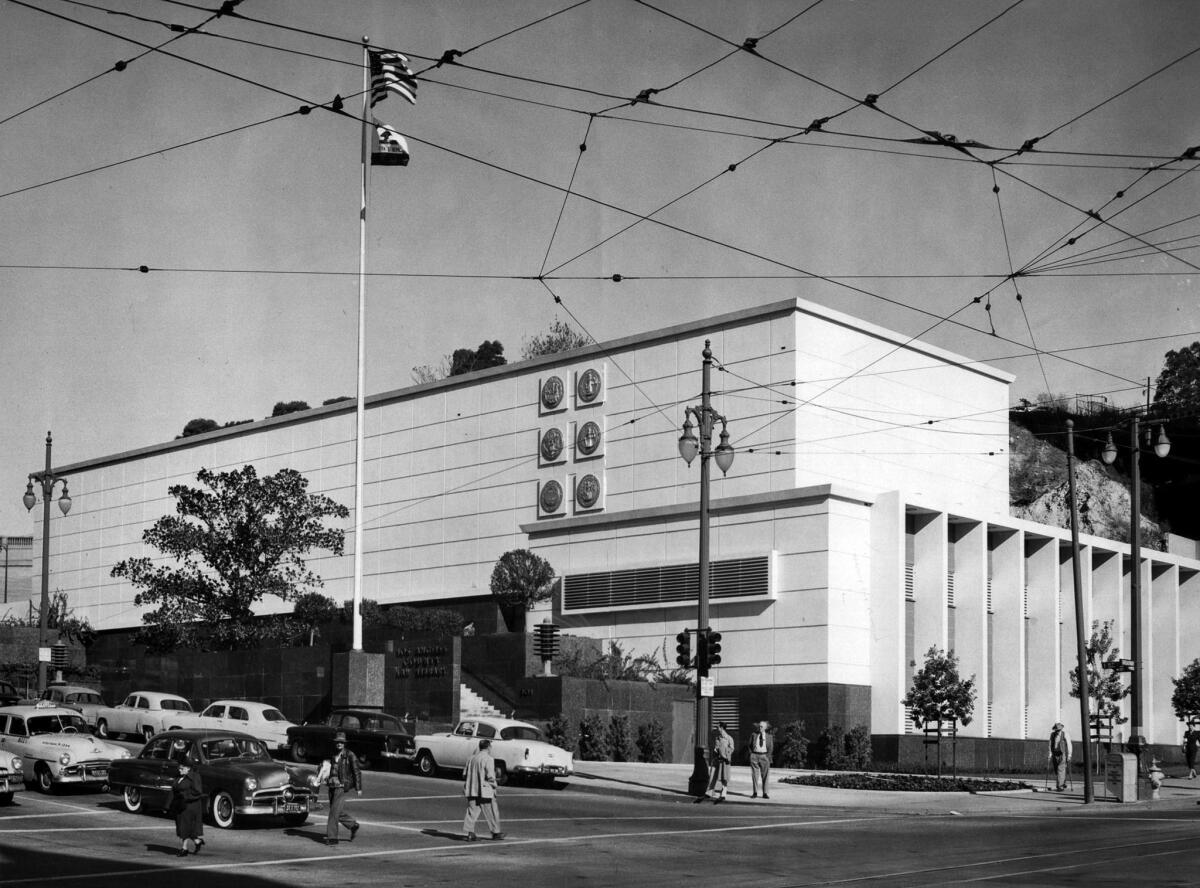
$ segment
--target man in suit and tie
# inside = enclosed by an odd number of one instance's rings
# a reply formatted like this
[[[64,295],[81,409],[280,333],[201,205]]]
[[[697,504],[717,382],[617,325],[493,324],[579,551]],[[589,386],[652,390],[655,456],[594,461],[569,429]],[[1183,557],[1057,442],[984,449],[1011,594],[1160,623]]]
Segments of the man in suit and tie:
[[[763,799],[769,799],[768,788],[768,777],[773,755],[773,737],[768,731],[769,725],[768,721],[761,721],[755,724],[755,728],[749,742],[750,765],[753,793],[751,798],[758,798],[760,786]]]
[[[464,793],[467,799],[467,810],[464,820],[464,831],[467,841],[476,841],[475,825],[481,811],[491,831],[491,839],[502,840],[505,836],[500,830],[500,821],[496,799],[497,783],[494,760],[490,752],[491,739],[484,738],[479,740],[478,749],[468,761],[464,778]]]

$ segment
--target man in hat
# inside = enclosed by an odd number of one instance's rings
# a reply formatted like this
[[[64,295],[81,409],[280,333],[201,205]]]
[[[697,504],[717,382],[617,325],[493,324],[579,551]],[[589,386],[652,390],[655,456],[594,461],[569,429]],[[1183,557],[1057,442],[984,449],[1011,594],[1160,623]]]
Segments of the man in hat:
[[[329,804],[325,845],[337,845],[339,835],[338,827],[339,823],[349,829],[349,840],[354,841],[360,825],[353,817],[344,811],[345,796],[348,789],[354,789],[359,796],[363,795],[360,765],[354,753],[346,748],[346,735],[339,731],[334,737],[335,754],[329,762],[328,776]]]
[[[1068,769],[1072,753],[1071,742],[1062,722],[1056,722],[1053,726],[1049,741],[1049,757],[1055,773],[1056,781],[1056,790],[1060,792],[1066,790]]]
[[[727,788],[731,778],[731,765],[734,748],[734,742],[732,737],[728,732],[726,722],[718,722],[717,731],[712,743],[711,752],[711,776],[707,795],[713,797],[714,804],[726,801]]]
[[[769,724],[766,720],[756,723],[749,742],[749,754],[753,793],[751,798],[758,798],[761,783],[762,798],[768,799],[768,777],[773,754],[773,736],[768,732]]]
[[[495,763],[490,749],[491,741],[487,738],[481,738],[477,750],[469,760],[464,772],[464,794],[467,800],[467,809],[464,819],[464,832],[467,841],[477,841],[475,827],[478,817],[482,813],[494,840],[502,840],[505,836],[500,830],[500,818],[496,799],[498,783],[495,770]]]

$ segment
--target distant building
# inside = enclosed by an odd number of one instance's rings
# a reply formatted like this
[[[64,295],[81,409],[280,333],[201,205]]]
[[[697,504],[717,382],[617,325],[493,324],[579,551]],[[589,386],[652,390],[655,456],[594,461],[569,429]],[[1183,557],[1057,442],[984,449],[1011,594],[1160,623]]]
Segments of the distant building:
[[[549,560],[561,578],[551,611],[567,633],[619,640],[627,651],[662,655],[677,632],[695,623],[699,467],[686,465],[676,452],[685,406],[699,403],[703,342],[712,340],[714,407],[726,416],[737,455],[727,478],[712,470],[712,625],[724,635],[723,663],[715,672],[714,716],[734,727],[765,716],[776,724],[802,717],[813,737],[825,724],[868,724],[878,739],[913,732],[899,701],[928,647],[952,648],[979,689],[976,717],[963,737],[1041,739],[1056,720],[1083,736],[1067,676],[1076,652],[1069,533],[1008,516],[1008,374],[801,299],[785,301],[373,396],[366,403],[364,597],[386,604],[477,602],[488,595],[493,562],[507,549],[531,547]],[[52,583],[99,630],[139,625],[133,587],[109,577],[114,562],[154,553],[141,543],[143,529],[173,508],[168,486],[194,482],[199,467],[225,471],[252,462],[262,475],[288,466],[306,475],[311,489],[354,505],[355,404],[343,402],[62,467],[75,503],[68,517],[54,517]],[[1147,736],[1154,742],[1177,743],[1181,731],[1170,710],[1171,677],[1200,653],[1200,563],[1194,557],[1143,550]],[[1084,536],[1082,554],[1087,619],[1113,619],[1122,652],[1129,652],[1129,549],[1114,541]],[[351,598],[353,539],[345,555],[311,560],[336,600]]]
[[[10,617],[24,619],[29,617],[30,602],[33,597],[33,538],[29,536],[0,536],[0,585],[3,591],[0,607],[0,620]]]

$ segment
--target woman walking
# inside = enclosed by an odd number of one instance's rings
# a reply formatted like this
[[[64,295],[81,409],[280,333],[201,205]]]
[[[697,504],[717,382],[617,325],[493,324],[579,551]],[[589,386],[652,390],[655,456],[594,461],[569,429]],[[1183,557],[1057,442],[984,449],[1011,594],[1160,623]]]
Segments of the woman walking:
[[[203,790],[200,775],[188,762],[182,760],[179,764],[179,775],[173,783],[173,793],[172,808],[175,814],[177,837],[181,838],[181,848],[177,856],[185,857],[190,853],[199,853],[199,849],[205,844],[203,837]]]

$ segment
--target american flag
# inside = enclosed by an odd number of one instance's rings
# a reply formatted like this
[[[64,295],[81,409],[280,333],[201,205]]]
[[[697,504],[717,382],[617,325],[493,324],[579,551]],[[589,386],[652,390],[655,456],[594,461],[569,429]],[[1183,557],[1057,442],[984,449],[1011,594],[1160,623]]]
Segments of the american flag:
[[[411,103],[415,105],[418,83],[409,66],[409,60],[402,54],[390,51],[377,51],[369,50],[371,81],[371,107],[384,100],[389,92],[395,92]]]

